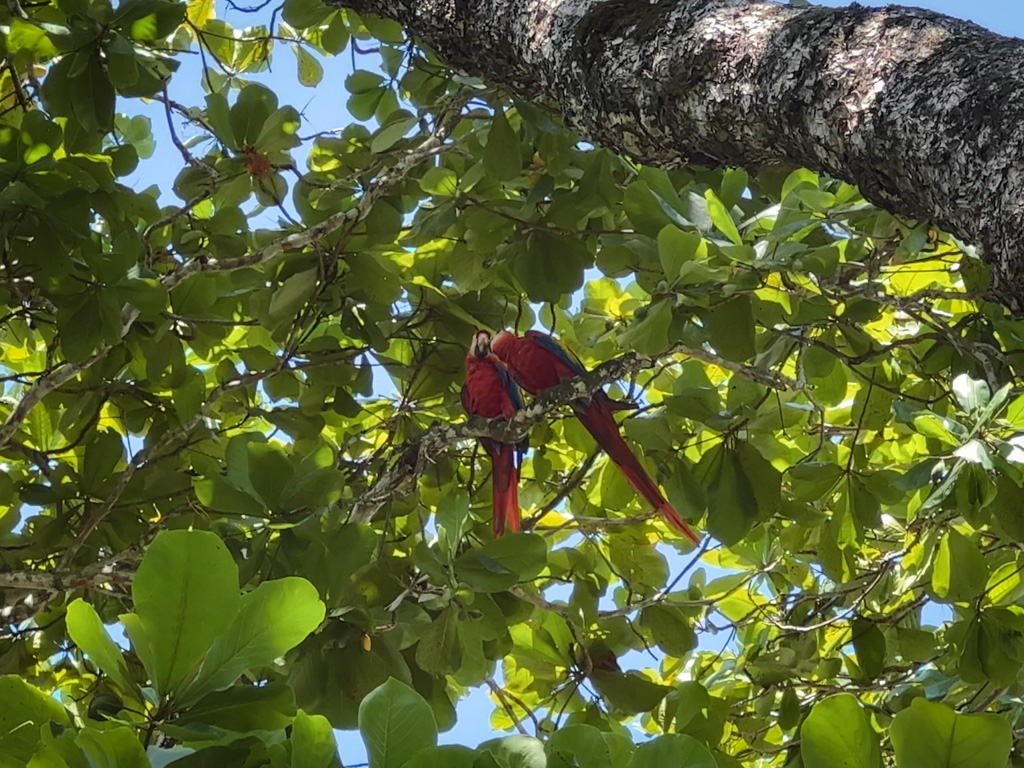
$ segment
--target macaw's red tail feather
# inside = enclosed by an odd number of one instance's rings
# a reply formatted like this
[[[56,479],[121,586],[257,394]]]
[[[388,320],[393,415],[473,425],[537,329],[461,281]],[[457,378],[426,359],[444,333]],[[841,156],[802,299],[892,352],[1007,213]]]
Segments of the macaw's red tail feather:
[[[492,476],[493,498],[493,510],[492,529],[495,537],[501,537],[506,531],[521,532],[521,523],[518,496],[519,471],[515,463],[515,446],[504,444],[498,444],[496,453],[492,455],[493,472]]]
[[[657,512],[663,516],[671,525],[682,533],[695,545],[699,545],[701,540],[691,527],[682,520],[671,505],[666,501],[663,505],[657,508]]]
[[[621,470],[634,489],[660,514],[675,528],[681,532],[695,544],[699,544],[700,540],[693,530],[683,521],[661,493],[658,487],[648,475],[639,460],[622,438],[617,424],[609,411],[601,407],[601,403],[596,399],[588,405],[573,406],[580,421]]]
[[[601,408],[597,401],[575,409],[581,423],[592,435],[600,446],[619,467],[634,488],[649,504],[657,509],[667,503],[658,488],[649,477],[637,458],[622,438],[617,424],[609,412]]]

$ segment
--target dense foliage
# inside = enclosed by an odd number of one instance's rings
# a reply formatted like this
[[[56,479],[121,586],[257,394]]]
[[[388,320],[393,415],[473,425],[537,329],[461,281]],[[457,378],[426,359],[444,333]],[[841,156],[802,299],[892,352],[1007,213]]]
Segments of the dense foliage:
[[[1024,324],[975,299],[987,272],[960,242],[867,205],[852,186],[799,169],[652,169],[579,141],[550,105],[520,102],[449,69],[406,39],[399,26],[302,0],[255,12],[267,25],[232,30],[206,1],[11,0],[2,14],[4,60],[0,82],[0,418],[0,766],[338,766],[332,728],[361,728],[372,766],[606,767],[775,765],[994,768],[1005,765],[1024,713],[1018,679],[1024,655],[1024,387],[1020,387]],[[532,424],[521,495],[529,532],[491,539],[487,462],[465,429],[458,396],[466,346],[476,327],[551,328],[591,366],[618,359],[632,372],[613,389],[638,404],[623,429],[680,512],[712,538],[699,552],[656,520],[563,407]],[[302,124],[299,92],[276,94],[251,80],[273,54],[296,56],[298,82],[347,96],[352,123],[337,131]],[[520,732],[473,749],[433,746],[469,687],[490,686],[495,729]],[[172,190],[122,184],[154,145],[139,99],[162,103],[182,165]],[[347,82],[320,82],[323,56],[359,56]],[[183,53],[202,54],[201,83],[172,76]]]

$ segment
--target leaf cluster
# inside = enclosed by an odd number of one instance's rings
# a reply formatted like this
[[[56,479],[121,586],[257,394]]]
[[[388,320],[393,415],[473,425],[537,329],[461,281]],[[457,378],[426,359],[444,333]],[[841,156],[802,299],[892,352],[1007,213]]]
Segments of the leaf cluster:
[[[1023,325],[980,297],[988,275],[969,247],[924,222],[904,221],[868,204],[851,185],[801,169],[650,168],[587,144],[561,123],[552,104],[524,102],[450,70],[393,24],[307,0],[289,0],[248,28],[231,27],[212,2],[70,0],[18,5],[0,11],[4,65],[0,74],[0,627],[0,759],[4,765],[337,765],[332,729],[360,729],[373,767],[428,766],[867,765],[1003,766],[1022,726],[1024,425]],[[590,366],[645,356],[610,392],[638,406],[621,421],[627,439],[680,513],[711,536],[709,548],[694,553],[646,508],[567,410],[533,426],[521,493],[527,533],[491,539],[488,465],[470,440],[438,428],[463,420],[458,396],[467,341],[478,327],[550,328]],[[344,92],[350,123],[307,126],[298,94],[273,90],[261,79],[276,52],[296,61],[296,83]],[[471,749],[437,745],[468,689],[491,691],[494,729],[520,732]],[[147,159],[160,150],[175,158],[177,176],[143,188]],[[328,76],[342,52],[355,62],[343,79]],[[194,83],[178,64],[188,54],[202,63]],[[143,98],[170,128],[159,140]]]

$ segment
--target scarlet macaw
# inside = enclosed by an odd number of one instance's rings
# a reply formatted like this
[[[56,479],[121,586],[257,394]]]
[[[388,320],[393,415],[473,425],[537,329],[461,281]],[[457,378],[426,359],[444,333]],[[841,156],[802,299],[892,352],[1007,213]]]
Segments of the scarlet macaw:
[[[622,404],[613,400],[602,390],[597,390],[589,401],[579,400],[570,403],[580,421],[621,470],[636,491],[675,527],[695,544],[699,544],[700,538],[680,517],[663,495],[625,442],[611,412],[624,408]],[[516,382],[526,391],[536,396],[565,380],[584,374],[586,369],[573,354],[552,338],[538,331],[527,331],[522,338],[506,331],[500,331],[491,342],[492,352],[505,363]]]
[[[523,405],[519,390],[506,367],[491,351],[491,333],[481,329],[474,336],[466,357],[466,379],[461,392],[462,404],[467,413],[489,419],[500,416],[511,420]],[[513,531],[521,531],[521,525],[518,493],[521,459],[527,447],[527,439],[516,445],[495,442],[489,438],[480,438],[480,442],[492,458],[493,516],[492,528],[495,537],[503,535],[507,528]]]

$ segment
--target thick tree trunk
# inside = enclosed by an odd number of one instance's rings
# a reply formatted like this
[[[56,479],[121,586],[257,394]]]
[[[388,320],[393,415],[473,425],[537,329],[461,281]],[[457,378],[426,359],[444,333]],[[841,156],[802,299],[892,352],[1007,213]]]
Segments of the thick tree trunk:
[[[993,298],[1024,314],[1024,54],[1024,41],[998,36],[973,24],[919,9],[793,7],[755,0],[327,0],[335,4],[395,18],[455,66],[526,96],[546,95],[558,100],[569,123],[590,139],[649,164],[665,166],[685,160],[753,168],[773,161],[805,166],[856,183],[869,199],[893,212],[933,222],[977,247],[996,274]]]

